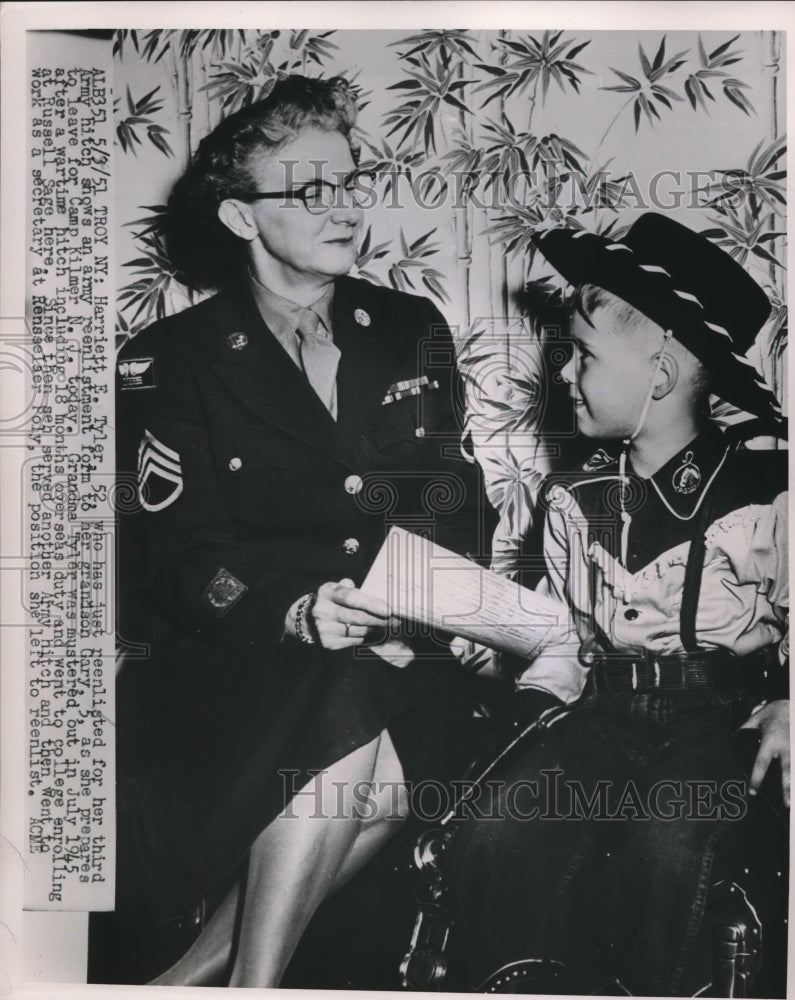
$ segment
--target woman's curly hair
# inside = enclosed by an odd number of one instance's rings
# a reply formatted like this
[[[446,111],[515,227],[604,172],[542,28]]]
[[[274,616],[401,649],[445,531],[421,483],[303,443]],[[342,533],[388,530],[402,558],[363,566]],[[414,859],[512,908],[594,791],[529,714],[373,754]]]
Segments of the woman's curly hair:
[[[256,188],[249,167],[252,154],[277,151],[306,128],[336,131],[348,138],[355,123],[358,108],[348,83],[342,77],[315,79],[292,75],[279,80],[266,98],[242,109],[224,120],[201,141],[191,164],[175,185],[168,202],[166,241],[168,255],[180,281],[194,289],[219,288],[239,274],[245,261],[245,243],[232,234],[218,219],[218,207],[225,198],[246,196]]]

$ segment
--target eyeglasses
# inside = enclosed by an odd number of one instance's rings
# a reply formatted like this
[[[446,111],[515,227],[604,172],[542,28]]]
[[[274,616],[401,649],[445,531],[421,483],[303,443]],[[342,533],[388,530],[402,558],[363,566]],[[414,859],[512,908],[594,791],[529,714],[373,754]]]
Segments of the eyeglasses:
[[[371,171],[356,171],[346,177],[341,185],[325,181],[313,181],[289,191],[275,192],[256,192],[239,196],[242,201],[253,201],[269,199],[299,199],[310,214],[322,214],[333,208],[341,208],[346,207],[338,194],[341,189],[357,208],[371,207],[375,201],[375,183],[377,179],[376,173]]]

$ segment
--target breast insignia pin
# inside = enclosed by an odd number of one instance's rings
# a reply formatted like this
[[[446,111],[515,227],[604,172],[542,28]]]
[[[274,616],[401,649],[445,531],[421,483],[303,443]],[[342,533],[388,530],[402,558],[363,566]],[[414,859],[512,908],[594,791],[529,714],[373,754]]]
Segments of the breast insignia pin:
[[[237,351],[244,349],[248,343],[248,336],[242,332],[231,333],[227,338],[227,343],[230,349]]]
[[[360,326],[367,327],[371,326],[371,317],[364,309],[356,309],[354,312],[354,319]]]
[[[117,368],[120,378],[120,386],[121,390],[155,388],[157,384],[155,376],[154,357],[141,357],[118,362]]]

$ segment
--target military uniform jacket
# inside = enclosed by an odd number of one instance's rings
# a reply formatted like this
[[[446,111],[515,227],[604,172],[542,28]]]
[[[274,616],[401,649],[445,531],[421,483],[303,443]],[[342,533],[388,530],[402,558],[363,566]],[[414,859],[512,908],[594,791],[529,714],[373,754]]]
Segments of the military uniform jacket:
[[[717,428],[711,426],[646,481],[629,472],[624,489],[616,457],[601,449],[576,473],[551,478],[542,493],[546,516],[544,546],[547,573],[538,590],[565,603],[571,614],[569,640],[549,648],[520,675],[519,686],[548,689],[569,703],[579,697],[588,673],[578,657],[581,642],[601,635],[616,652],[670,655],[683,652],[682,609],[686,565],[701,509],[711,488],[717,491],[705,536],[704,566],[695,618],[697,647],[745,656],[771,644],[777,646],[783,669],[788,669],[787,453],[735,449]],[[626,563],[622,559],[622,489],[627,520]]]
[[[239,861],[258,832],[284,806],[285,785],[276,772],[293,767],[297,783],[378,734],[391,719],[413,719],[414,732],[396,741],[407,771],[423,771],[423,753],[442,759],[458,738],[445,731],[445,712],[464,718],[465,695],[447,657],[401,671],[378,660],[325,652],[282,637],[286,612],[297,598],[324,583],[348,577],[360,585],[391,524],[422,532],[462,554],[482,551],[479,474],[461,454],[457,380],[451,336],[438,310],[427,300],[344,277],[336,282],[332,322],[339,351],[337,422],[263,322],[246,286],[228,290],[142,332],[124,347],[119,357],[117,462],[119,471],[120,638],[125,660],[119,683],[120,830],[131,859],[131,895],[144,896],[142,879],[151,883],[152,909],[164,913],[192,900]]]

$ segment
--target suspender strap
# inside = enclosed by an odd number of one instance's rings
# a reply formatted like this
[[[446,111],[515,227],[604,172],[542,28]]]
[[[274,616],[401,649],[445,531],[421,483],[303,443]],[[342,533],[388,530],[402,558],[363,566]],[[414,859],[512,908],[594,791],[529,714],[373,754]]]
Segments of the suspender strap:
[[[710,485],[708,494],[705,498],[698,516],[693,537],[691,541],[685,573],[680,618],[680,635],[684,649],[689,652],[695,652],[699,649],[696,634],[696,620],[706,548],[706,533],[712,521],[717,501],[722,471],[721,470]]]

